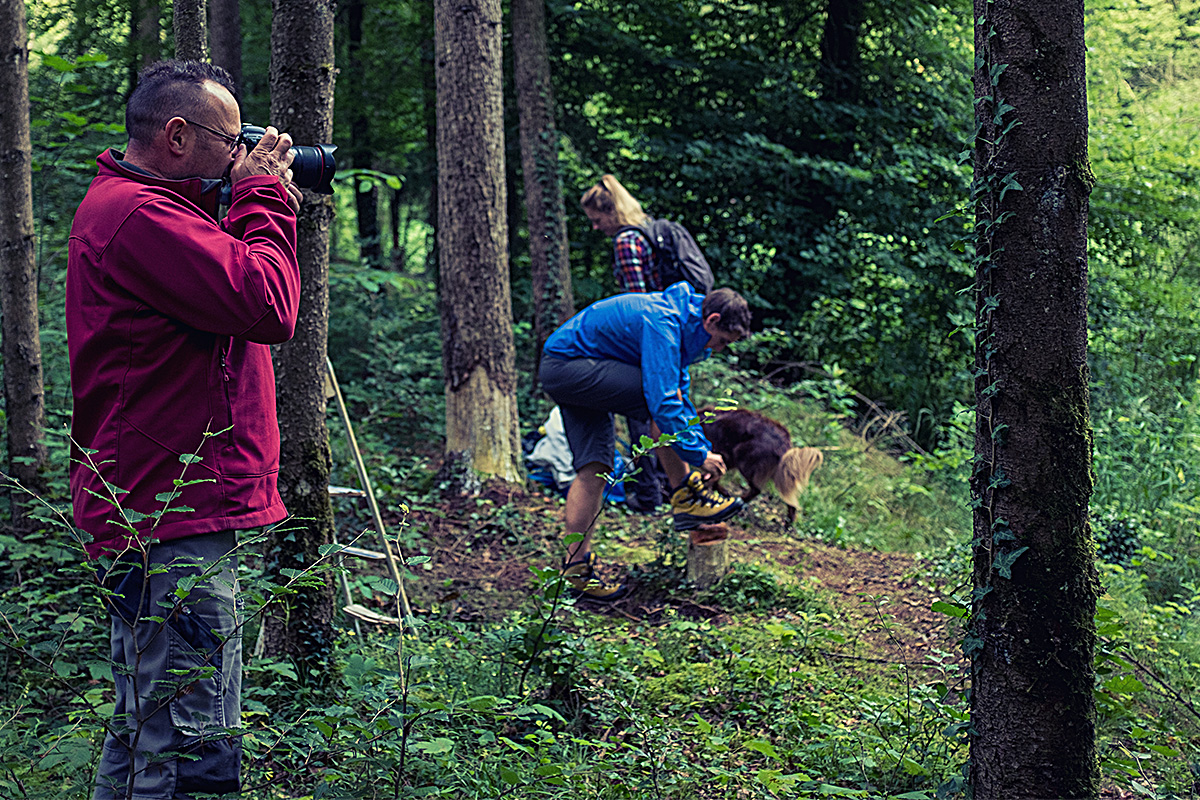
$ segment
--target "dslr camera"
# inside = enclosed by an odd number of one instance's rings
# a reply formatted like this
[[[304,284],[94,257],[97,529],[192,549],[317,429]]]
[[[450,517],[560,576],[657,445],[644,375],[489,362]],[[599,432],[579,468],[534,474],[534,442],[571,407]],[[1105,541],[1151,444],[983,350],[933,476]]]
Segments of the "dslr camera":
[[[296,145],[291,148],[294,158],[291,167],[293,174],[292,182],[300,188],[311,189],[315,192],[328,195],[333,193],[331,184],[336,172],[336,164],[333,153],[338,147],[330,144],[319,144],[311,146]],[[243,124],[240,133],[240,141],[245,143],[248,152],[254,149],[265,133],[265,128],[250,124]]]

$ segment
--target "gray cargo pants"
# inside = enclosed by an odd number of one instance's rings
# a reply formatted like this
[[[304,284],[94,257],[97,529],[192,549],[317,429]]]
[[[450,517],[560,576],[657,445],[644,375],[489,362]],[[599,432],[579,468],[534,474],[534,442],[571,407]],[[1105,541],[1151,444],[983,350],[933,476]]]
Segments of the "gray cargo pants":
[[[242,651],[236,593],[235,531],[225,531],[150,545],[147,570],[141,554],[127,554],[102,575],[109,596],[113,673],[116,691],[115,713],[105,740],[93,800],[168,800],[197,794],[235,794],[240,788],[241,745],[239,740]]]

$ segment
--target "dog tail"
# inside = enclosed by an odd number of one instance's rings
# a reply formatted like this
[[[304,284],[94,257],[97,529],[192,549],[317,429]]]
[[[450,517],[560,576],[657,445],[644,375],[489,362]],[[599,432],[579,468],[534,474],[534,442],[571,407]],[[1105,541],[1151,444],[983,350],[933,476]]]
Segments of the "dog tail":
[[[808,485],[811,475],[823,462],[823,454],[819,449],[811,447],[793,447],[784,453],[775,472],[774,481],[777,490],[786,504],[793,508],[799,507],[797,497]]]

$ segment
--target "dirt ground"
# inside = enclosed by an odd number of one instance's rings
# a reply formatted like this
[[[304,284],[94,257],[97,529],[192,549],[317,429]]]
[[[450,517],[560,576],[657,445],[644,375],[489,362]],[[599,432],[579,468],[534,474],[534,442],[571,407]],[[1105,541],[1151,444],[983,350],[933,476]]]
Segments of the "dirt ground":
[[[938,585],[929,578],[930,568],[910,555],[845,548],[791,534],[772,517],[754,512],[779,500],[762,496],[728,525],[730,562],[753,561],[790,576],[825,599],[835,609],[835,627],[855,632],[831,657],[920,666],[940,664],[957,649],[955,620],[930,608],[941,597]],[[537,492],[521,493],[508,488],[488,488],[481,497],[454,498],[433,508],[413,508],[406,517],[394,511],[383,519],[391,534],[409,528],[400,540],[409,542],[409,555],[427,555],[431,561],[412,570],[422,578],[409,587],[409,597],[415,611],[469,621],[495,619],[524,603],[533,590],[531,566],[554,567],[561,549],[562,507],[555,497]],[[719,623],[729,618],[725,610],[703,601],[698,593],[637,585],[626,598],[611,604],[580,604],[599,613],[652,622],[668,607]],[[634,515],[614,505],[603,514],[619,515],[622,528],[620,548],[629,558],[613,558],[605,568],[611,575],[652,561],[656,540],[671,526],[665,510],[656,515]]]

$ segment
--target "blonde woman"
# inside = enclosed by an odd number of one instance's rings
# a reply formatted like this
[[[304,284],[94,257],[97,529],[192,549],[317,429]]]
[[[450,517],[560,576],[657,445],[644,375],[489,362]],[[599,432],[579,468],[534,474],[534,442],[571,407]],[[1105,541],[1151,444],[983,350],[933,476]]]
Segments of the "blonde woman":
[[[664,290],[659,259],[645,233],[637,227],[648,223],[650,219],[640,204],[612,174],[604,174],[599,181],[582,195],[580,203],[593,228],[613,238],[613,272],[621,292],[644,293]],[[633,478],[625,482],[626,503],[631,510],[643,513],[654,511],[665,499],[662,489],[666,476],[657,458],[651,455],[640,459],[635,465],[638,469]],[[627,418],[631,441],[640,441],[641,437],[650,433],[649,424],[633,418]]]
[[[605,174],[598,182],[584,193],[579,201],[593,228],[613,238],[613,265],[614,275],[622,292],[643,292],[660,291],[664,289],[659,260],[644,232],[637,228],[650,220],[639,203],[613,175]]]

